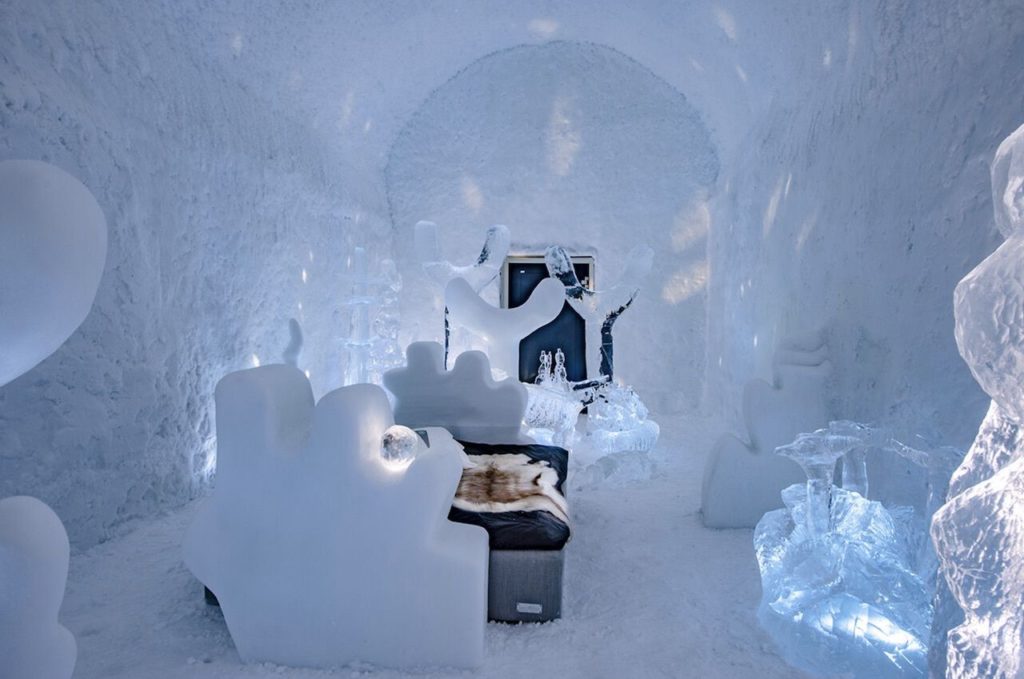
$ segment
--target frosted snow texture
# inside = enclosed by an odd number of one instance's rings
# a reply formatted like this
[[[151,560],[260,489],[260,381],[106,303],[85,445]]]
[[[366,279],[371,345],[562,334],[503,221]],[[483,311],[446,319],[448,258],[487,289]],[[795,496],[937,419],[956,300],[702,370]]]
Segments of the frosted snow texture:
[[[513,377],[495,382],[486,355],[476,350],[459,354],[450,372],[445,370],[442,345],[435,342],[416,342],[408,346],[406,366],[393,369],[383,375],[383,384],[395,397],[394,418],[400,424],[415,428],[434,426],[443,427],[458,439],[482,443],[533,443],[520,431],[527,405],[526,387]]]
[[[5,384],[32,368],[55,351],[77,329],[91,309],[105,264],[107,245],[106,222],[102,211],[90,191],[78,180],[61,169],[43,162],[30,160],[0,161],[0,347],[0,385]]]
[[[1024,597],[1024,579],[1020,566],[1024,559],[1024,515],[1020,510],[1024,492],[1024,438],[1021,431],[1024,421],[1024,229],[1024,125],[999,145],[990,171],[996,225],[1007,241],[958,283],[954,295],[956,344],[978,383],[993,400],[969,452],[951,479],[948,500],[934,515],[931,531],[945,584],[937,593],[931,664],[933,671],[957,679],[980,677],[1017,677],[1024,674],[1024,628],[1019,606]]]
[[[513,309],[497,308],[483,300],[464,278],[454,278],[447,285],[445,292],[445,304],[448,311],[448,321],[451,329],[466,329],[474,338],[469,348],[486,352],[496,376],[519,378],[519,345],[521,340],[537,329],[554,320],[563,308],[565,294],[561,283],[551,278],[543,279],[523,304]]]
[[[69,544],[67,535],[59,517],[44,503],[32,497],[17,496],[0,500],[0,677],[15,679],[66,679],[71,676],[76,661],[77,649],[73,635],[58,622],[58,615],[64,596],[69,564]]]
[[[613,376],[613,356],[612,327],[623,312],[631,306],[639,293],[641,284],[650,272],[653,260],[653,250],[645,245],[635,245],[627,255],[625,267],[617,283],[600,291],[591,290],[582,285],[577,277],[570,257],[562,247],[556,246],[549,247],[545,253],[545,262],[550,276],[560,281],[565,286],[565,295],[572,308],[585,320],[587,377],[594,380],[600,375]]]
[[[755,528],[754,544],[762,578],[763,595],[757,616],[788,662],[804,670],[828,676],[840,674],[863,679],[922,677],[927,676],[927,637],[930,619],[930,593],[916,572],[907,521],[890,513],[879,503],[840,488],[832,488],[829,521],[834,529],[816,537],[809,533],[807,490],[801,484],[788,487],[782,495],[786,508],[768,512]]]
[[[217,595],[238,654],[247,662],[269,661],[285,665],[331,667],[359,661],[404,668],[428,665],[468,667],[481,663],[486,610],[488,538],[481,528],[446,521],[462,470],[460,448],[443,429],[428,430],[430,448],[417,450],[414,458],[396,461],[383,459],[384,437],[394,423],[386,394],[375,385],[354,385],[329,392],[315,407],[309,380],[292,366],[270,365],[229,374],[216,387],[218,474],[214,494],[204,502],[184,541],[185,564]]]
[[[827,424],[828,418],[824,394],[825,384],[832,372],[827,345],[818,333],[786,338],[775,353],[774,384],[758,379],[748,382],[744,389],[742,407],[749,443],[731,434],[725,434],[718,439],[706,464],[702,488],[702,517],[706,526],[719,528],[753,527],[767,511],[781,506],[780,493],[786,486],[806,480],[797,464],[773,454],[776,447],[792,442],[799,433],[814,430]]]

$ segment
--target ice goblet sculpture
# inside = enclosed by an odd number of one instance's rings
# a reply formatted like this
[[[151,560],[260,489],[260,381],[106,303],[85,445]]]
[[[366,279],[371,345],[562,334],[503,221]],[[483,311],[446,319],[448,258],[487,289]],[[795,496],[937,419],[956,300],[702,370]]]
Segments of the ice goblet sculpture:
[[[807,477],[807,497],[806,528],[810,539],[821,537],[831,531],[831,503],[835,463],[861,442],[859,438],[845,434],[833,434],[827,429],[821,429],[814,432],[800,434],[793,443],[775,448],[775,452],[793,460],[803,469]]]

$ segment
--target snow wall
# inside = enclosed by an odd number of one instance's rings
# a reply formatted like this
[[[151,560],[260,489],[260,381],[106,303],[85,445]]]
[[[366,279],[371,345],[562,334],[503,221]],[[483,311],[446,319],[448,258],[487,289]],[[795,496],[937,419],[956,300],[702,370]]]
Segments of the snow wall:
[[[309,126],[261,86],[259,69],[273,58],[266,45],[248,37],[273,32],[273,18],[197,2],[139,3],[26,3],[0,5],[0,157],[44,159],[77,176],[96,196],[109,224],[109,255],[95,305],[81,328],[53,356],[0,391],[0,497],[31,493],[50,504],[66,524],[71,541],[79,548],[106,539],[117,526],[188,500],[203,489],[214,466],[213,387],[226,372],[278,360],[289,339],[288,318],[298,317],[306,331],[306,349],[300,361],[320,390],[339,385],[337,337],[345,334],[335,301],[343,288],[336,275],[354,238],[383,231],[382,193],[371,184],[363,187]]]
[[[829,337],[837,373],[829,395],[836,416],[893,420],[964,443],[973,437],[985,400],[956,354],[952,333],[952,290],[957,280],[995,246],[986,168],[997,143],[1024,118],[1020,81],[1022,17],[1015,1],[827,2],[782,9],[760,1],[521,2],[514,5],[310,0],[299,7],[254,9],[248,2],[148,1],[114,9],[91,3],[0,1],[0,157],[45,159],[75,174],[95,193],[111,225],[110,256],[93,313],[62,350],[0,392],[0,496],[29,492],[55,506],[77,548],[98,542],[130,521],[176,505],[203,491],[213,468],[212,393],[216,380],[230,370],[277,359],[287,341],[287,317],[300,316],[308,341],[302,360],[318,394],[341,383],[338,338],[346,334],[339,265],[352,245],[366,245],[372,258],[404,255],[400,241],[418,218],[482,232],[492,220],[508,224],[520,247],[556,239],[597,253],[599,282],[617,275],[620,244],[641,235],[661,250],[644,298],[617,325],[617,371],[666,418],[702,403],[710,419],[724,415],[735,431],[740,388],[751,377],[766,377],[775,344],[783,335],[821,325]],[[580,90],[592,105],[616,104],[615,85],[636,74],[637,105],[653,113],[642,126],[614,110],[571,109],[559,119],[550,101],[560,82],[517,78],[517,67],[542,71],[548,65],[598,65],[600,88]],[[548,153],[543,131],[555,129],[564,149],[581,142],[565,176],[545,156],[514,164],[521,178],[486,160],[487,140],[508,155],[519,139],[527,151]],[[657,204],[641,205],[608,177],[617,160],[586,155],[639,149],[623,174]],[[417,133],[432,130],[459,138],[442,124],[458,106],[475,143],[459,150]],[[670,304],[665,291],[689,290],[687,272],[705,266],[709,276],[682,303]],[[529,144],[502,104],[544,122]],[[481,245],[479,237],[445,245],[455,260]],[[591,147],[588,128],[610,137],[620,123],[635,144],[611,137]],[[597,237],[556,235],[555,230],[602,224]],[[502,187],[526,187],[537,206],[519,205]],[[512,102],[505,96],[548,94],[548,101]],[[644,330],[661,324],[656,341],[642,344]],[[588,203],[606,190],[606,211]],[[490,88],[475,102],[471,85]],[[572,191],[551,189],[551,175]],[[624,237],[616,224],[639,229]]]

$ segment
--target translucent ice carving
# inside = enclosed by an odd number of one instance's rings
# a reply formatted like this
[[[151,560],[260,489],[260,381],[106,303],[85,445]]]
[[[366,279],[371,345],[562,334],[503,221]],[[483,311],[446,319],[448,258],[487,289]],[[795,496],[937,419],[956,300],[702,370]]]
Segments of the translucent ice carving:
[[[791,459],[799,464],[807,476],[806,487],[807,502],[805,511],[807,535],[812,539],[822,537],[831,529],[830,523],[834,472],[836,462],[861,443],[855,436],[832,433],[826,429],[809,433],[801,433],[793,443],[778,447],[775,452]]]
[[[481,350],[489,356],[491,366],[499,377],[519,377],[519,344],[523,338],[556,318],[563,306],[565,297],[562,286],[558,281],[548,278],[541,281],[523,305],[512,309],[494,307],[479,296],[464,278],[454,278],[448,283],[445,293],[445,301],[450,327],[467,329],[476,339],[476,344],[472,348]]]
[[[415,342],[407,348],[407,365],[387,372],[383,377],[383,384],[395,397],[394,415],[396,421],[409,427],[441,426],[459,439],[482,443],[533,443],[520,432],[527,404],[527,395],[523,384],[513,378],[495,382],[486,355],[475,351],[460,354],[451,370],[444,370],[443,347],[436,342]]]
[[[63,599],[69,564],[69,543],[63,524],[49,506],[34,498],[21,496],[0,500],[0,677],[43,679],[67,679],[72,675],[77,653],[76,642],[71,633],[58,623],[58,613]]]
[[[573,309],[585,320],[587,363],[587,376],[592,379],[600,375],[613,377],[613,352],[612,327],[621,314],[632,304],[638,294],[643,280],[649,272],[652,264],[653,250],[644,245],[636,245],[627,256],[626,266],[619,280],[615,285],[600,291],[589,290],[579,282],[570,258],[563,248],[554,245],[545,252],[545,262],[551,277],[559,280],[565,288],[565,295]]]
[[[762,577],[762,598],[758,614],[760,622],[779,647],[784,659],[803,670],[829,676],[840,675],[866,679],[926,677],[930,594],[918,576],[903,527],[881,504],[840,488],[832,488],[828,517],[808,517],[821,509],[808,501],[806,485],[793,485],[782,493],[785,508],[768,512],[758,524],[754,536],[755,549]],[[820,460],[822,467],[835,458],[835,447]],[[833,526],[820,534],[821,525]]]
[[[593,401],[588,408],[587,427],[588,431],[587,442],[594,453],[605,454],[628,451],[647,452],[654,448],[660,433],[660,426],[655,422],[648,419],[648,410],[640,398],[631,387],[615,383],[609,383],[596,389]]]
[[[349,333],[343,344],[346,353],[345,384],[377,382],[383,371],[396,365],[401,358],[400,348],[397,342],[398,324],[396,313],[398,292],[402,289],[402,282],[393,261],[388,259],[382,260],[375,275],[370,274],[365,248],[355,247],[349,259],[347,271],[344,277],[348,284],[348,292],[342,303],[349,311]]]
[[[395,432],[388,398],[379,386],[360,384],[331,391],[314,407],[311,387],[303,374],[289,365],[271,365],[229,374],[216,389],[218,472],[215,490],[203,505],[184,539],[185,564],[218,596],[232,638],[243,661],[328,668],[359,662],[404,668],[429,666],[468,667],[481,663],[486,610],[488,537],[479,527],[446,521],[462,471],[460,447],[441,429],[428,429],[429,448],[411,442],[407,432]]]
[[[107,237],[105,218],[94,197],[82,183],[64,171],[44,162],[16,160],[0,162],[0,348],[0,385],[7,383],[33,367],[56,350],[81,324],[91,308],[105,264]]]
[[[533,430],[543,430],[538,433],[549,432],[552,444],[564,447],[570,447],[574,439],[575,429],[579,414],[584,405],[580,394],[568,380],[564,363],[565,357],[560,348],[556,350],[553,367],[551,353],[543,350],[540,355],[538,375],[533,385],[527,384],[528,403],[525,418],[526,425]]]
[[[718,439],[706,464],[702,488],[702,517],[705,525],[718,528],[735,527],[753,527],[766,511],[781,507],[780,492],[788,486],[805,480],[800,468],[790,460],[773,454],[776,447],[792,442],[798,434],[825,426],[828,421],[823,388],[831,372],[827,346],[819,332],[803,336],[792,336],[783,341],[775,353],[773,384],[756,378],[744,387],[742,409],[749,442],[731,434],[725,434]]]
[[[414,236],[417,253],[425,271],[431,279],[443,288],[454,278],[464,278],[474,291],[479,293],[492,281],[497,277],[509,250],[510,242],[510,233],[505,225],[494,225],[488,229],[484,245],[476,261],[467,265],[455,265],[444,259],[442,255],[438,238],[438,227],[434,222],[420,221],[415,225]]]
[[[1024,125],[1008,137],[997,150],[991,170],[995,222],[1006,239],[997,250],[960,281],[954,293],[955,333],[960,352],[979,384],[993,400],[972,447],[950,482],[949,500],[934,516],[931,531],[946,586],[939,586],[932,642],[931,667],[933,673],[959,679],[979,677],[1016,677],[1024,674],[1024,628],[1019,608],[1024,598],[1024,516],[1021,511],[1024,479],[1024,265]]]

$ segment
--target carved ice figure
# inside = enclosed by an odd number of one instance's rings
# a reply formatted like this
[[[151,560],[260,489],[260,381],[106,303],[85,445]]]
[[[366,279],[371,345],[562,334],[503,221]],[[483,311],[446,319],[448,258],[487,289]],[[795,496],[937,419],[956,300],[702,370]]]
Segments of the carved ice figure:
[[[788,459],[773,454],[776,447],[792,442],[798,434],[824,427],[828,421],[823,387],[831,372],[827,345],[819,332],[803,336],[792,336],[782,341],[774,357],[774,383],[758,379],[751,380],[744,388],[742,411],[749,442],[731,434],[725,434],[718,439],[706,463],[702,489],[702,516],[705,526],[718,528],[753,527],[766,512],[782,506],[780,492],[791,484],[803,482],[805,478],[797,464]]]
[[[519,377],[519,345],[522,339],[556,318],[564,305],[564,293],[561,283],[551,278],[545,278],[539,283],[525,303],[516,308],[508,309],[495,307],[483,300],[464,278],[454,278],[447,285],[445,292],[445,302],[448,313],[448,322],[452,328],[461,328],[470,332],[476,340],[471,348],[483,351],[489,358],[491,367],[499,377]]]
[[[428,448],[411,441],[407,432],[395,431],[389,402],[382,388],[362,383],[329,392],[315,407],[311,388],[303,373],[288,365],[268,365],[227,375],[216,387],[218,470],[215,492],[202,505],[184,540],[186,566],[217,595],[234,643],[243,661],[326,668],[361,662],[404,668],[429,666],[470,667],[481,663],[486,612],[488,537],[479,527],[449,522],[447,518],[462,471],[461,449],[443,429],[427,429]]]
[[[797,483],[782,492],[785,508],[768,512],[757,525],[753,539],[761,573],[763,594],[758,613],[759,621],[779,647],[786,661],[803,670],[828,676],[841,675],[864,679],[925,677],[930,592],[918,576],[903,525],[885,507],[854,492],[832,487],[828,517],[807,516],[821,508],[808,501],[808,487]],[[823,470],[845,444],[836,445],[819,461]],[[821,524],[832,526],[820,534]]]
[[[483,247],[476,261],[467,265],[455,265],[444,259],[440,249],[437,224],[427,221],[419,221],[414,228],[414,239],[416,251],[425,271],[430,278],[443,288],[454,278],[464,278],[478,294],[499,275],[501,267],[508,253],[511,241],[508,228],[503,225],[494,225],[488,229]]]
[[[631,387],[612,382],[595,389],[593,401],[588,406],[587,428],[588,432],[586,441],[590,450],[590,455],[602,456],[611,453],[631,451],[649,452],[657,442],[660,432],[659,424],[648,418],[648,410],[640,398]]]
[[[54,352],[82,323],[91,309],[105,264],[107,237],[105,218],[93,195],[82,183],[61,169],[40,161],[12,160],[0,162],[0,384],[6,384],[30,369]]]
[[[574,389],[574,385],[568,381],[564,364],[565,358],[560,348],[555,353],[555,369],[552,368],[552,353],[547,351],[540,351],[538,374],[533,384],[525,384],[528,396],[528,403],[524,421],[530,429],[531,436],[539,439],[550,440],[550,444],[570,448],[575,439],[575,429],[579,414],[584,406],[580,393]]]
[[[107,242],[106,220],[94,197],[82,183],[59,168],[40,161],[13,160],[0,162],[0,387],[28,371],[61,346],[83,321],[91,309],[105,265]],[[33,498],[20,496],[0,500],[0,677],[29,677],[41,679],[67,679],[72,673],[78,653],[73,635],[57,622],[64,594],[69,564],[68,537],[61,521],[45,503]]]
[[[997,149],[991,170],[995,222],[1006,242],[959,282],[954,294],[955,334],[960,353],[992,403],[970,450],[951,480],[947,502],[934,514],[931,531],[946,585],[938,591],[930,661],[933,674],[959,679],[980,677],[1007,678],[1024,676],[1024,618],[1019,611],[1024,595],[1024,420],[1024,191],[1024,125],[1011,134]]]
[[[457,439],[481,443],[534,443],[520,432],[527,404],[526,386],[513,377],[495,382],[486,355],[476,350],[460,354],[451,370],[445,370],[442,345],[435,342],[416,342],[409,345],[406,352],[406,365],[392,369],[383,375],[383,385],[395,396],[394,419],[406,426],[417,428],[442,423]]]
[[[619,280],[615,285],[600,291],[593,291],[580,284],[570,257],[563,248],[556,246],[549,247],[545,253],[545,262],[550,276],[560,281],[565,289],[564,293],[571,306],[585,321],[587,377],[594,380],[598,375],[613,377],[613,351],[612,328],[617,319],[634,301],[652,265],[653,251],[647,245],[636,245],[627,256],[625,268]]]
[[[804,512],[807,523],[806,530],[808,537],[812,539],[823,537],[831,530],[831,511],[834,471],[837,461],[860,444],[860,439],[853,436],[842,434],[834,434],[826,428],[812,433],[801,433],[792,443],[777,447],[775,452],[791,459],[800,465],[806,475],[806,507]]]
[[[402,282],[393,261],[388,259],[381,260],[377,274],[371,275],[368,265],[366,251],[361,247],[355,247],[349,259],[348,268],[344,278],[348,282],[349,290],[342,304],[349,309],[349,336],[343,341],[346,351],[345,384],[369,383],[378,380],[381,373],[396,364],[400,357],[400,351],[397,343],[398,325],[395,310],[397,303],[397,293],[401,290]]]
[[[66,532],[60,520],[48,506],[35,498],[20,496],[0,500],[0,677],[43,679],[69,679],[76,661],[77,650],[74,636],[57,621],[64,594],[69,564],[69,545]]]

